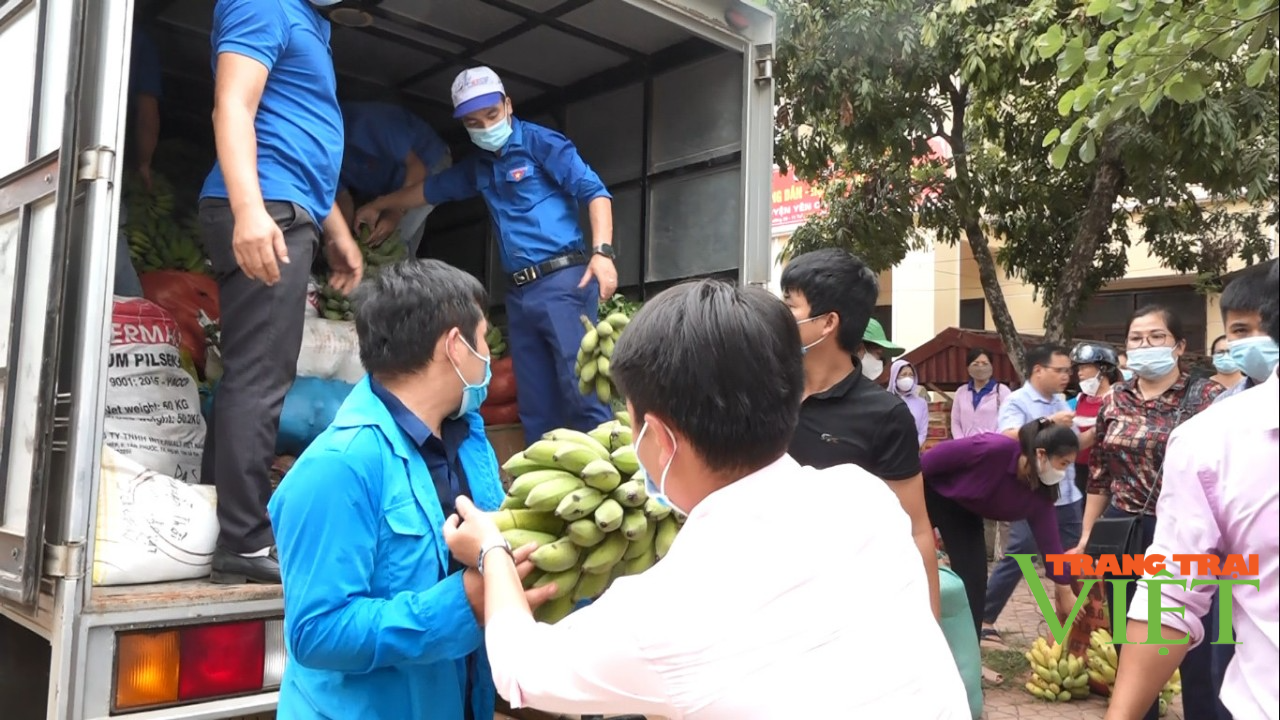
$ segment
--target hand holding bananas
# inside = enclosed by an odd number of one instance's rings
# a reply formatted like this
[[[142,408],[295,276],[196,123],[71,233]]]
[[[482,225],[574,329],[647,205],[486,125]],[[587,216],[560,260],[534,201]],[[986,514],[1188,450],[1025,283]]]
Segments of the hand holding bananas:
[[[594,391],[601,402],[607,405],[618,396],[610,376],[610,364],[617,338],[631,319],[623,313],[615,313],[593,325],[585,315],[580,318],[586,332],[581,342],[575,367],[575,374],[579,380],[579,390],[584,395],[589,395]]]
[[[514,478],[502,507],[494,516],[494,523],[512,547],[534,542],[540,545],[531,557],[539,572],[525,579],[531,587],[556,586],[551,600],[536,613],[538,619],[552,624],[570,613],[577,602],[598,598],[616,577],[642,573],[666,555],[681,525],[675,514],[647,495],[632,442],[629,416],[620,412],[616,420],[602,424],[587,434],[559,428],[508,460],[502,467]]]
[[[459,496],[456,501],[456,512],[447,519],[443,529],[446,543],[455,559],[468,567],[478,567],[480,554],[484,550],[485,588],[486,608],[495,596],[499,604],[515,603],[515,597],[522,593],[530,609],[538,609],[555,594],[556,589],[547,585],[524,589],[521,583],[536,570],[530,557],[537,547],[536,543],[529,543],[513,548],[510,556],[512,565],[506,572],[491,573],[490,568],[501,561],[500,557],[506,555],[502,537],[490,515],[480,510],[465,496]],[[497,608],[490,608],[484,613],[477,612],[477,617],[482,620],[492,614]],[[503,578],[507,579],[507,588],[502,588]]]

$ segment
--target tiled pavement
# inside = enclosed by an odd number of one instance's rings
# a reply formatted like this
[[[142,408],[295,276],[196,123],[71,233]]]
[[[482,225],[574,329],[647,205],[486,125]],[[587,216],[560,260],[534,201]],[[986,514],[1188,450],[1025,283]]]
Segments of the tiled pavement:
[[[1096,694],[1087,699],[1058,703],[1050,703],[1031,696],[1023,687],[1028,678],[1024,675],[1016,678],[1005,678],[1000,687],[988,687],[985,693],[984,718],[991,720],[1009,720],[1017,718],[1035,718],[1039,720],[1102,720],[1106,710],[1106,700]],[[1025,651],[1039,634],[1048,637],[1047,627],[1026,585],[1021,584],[996,625],[1009,649]],[[1176,696],[1163,720],[1183,720],[1181,696]]]

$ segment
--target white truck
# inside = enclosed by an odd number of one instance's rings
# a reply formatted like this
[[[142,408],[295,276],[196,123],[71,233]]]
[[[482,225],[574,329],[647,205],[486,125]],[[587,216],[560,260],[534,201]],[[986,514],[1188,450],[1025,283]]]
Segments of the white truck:
[[[273,717],[284,660],[280,587],[213,585],[203,580],[98,588],[92,582],[116,238],[126,130],[127,85],[135,21],[146,22],[163,58],[165,134],[208,139],[212,92],[208,34],[215,0],[0,0],[0,59],[9,106],[0,119],[0,558],[0,717],[49,720]],[[466,65],[488,64],[503,77],[519,115],[565,131],[613,191],[620,285],[635,298],[689,276],[720,275],[763,287],[768,282],[775,20],[768,11],[733,0],[351,0],[331,9],[333,54],[344,99],[391,98],[412,108],[443,132],[453,129],[447,97],[451,78]],[[431,219],[428,240],[448,260],[486,279],[498,303],[504,287],[482,205],[476,202],[441,207]]]

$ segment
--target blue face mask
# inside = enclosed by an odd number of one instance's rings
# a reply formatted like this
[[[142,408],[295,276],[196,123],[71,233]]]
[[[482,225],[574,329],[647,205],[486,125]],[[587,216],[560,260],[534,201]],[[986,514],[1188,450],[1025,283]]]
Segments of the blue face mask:
[[[464,345],[472,355],[484,362],[485,371],[482,381],[476,384],[469,383],[463,375],[457,364],[450,360],[458,376],[462,380],[463,386],[461,402],[458,410],[449,417],[453,419],[461,418],[468,413],[478,410],[487,397],[488,388],[491,378],[491,364],[490,359],[479,355],[464,339]]]
[[[1177,368],[1177,358],[1173,355],[1173,347],[1163,346],[1161,347],[1146,347],[1133,349],[1128,352],[1128,365],[1139,377],[1148,380],[1155,380],[1166,377]]]
[[[1135,375],[1133,371],[1126,368],[1121,370],[1122,379],[1126,382],[1130,382],[1134,379]]]
[[[824,334],[817,340],[801,347],[801,354],[804,355],[813,347],[819,344],[827,338],[828,336]],[[803,325],[817,319],[825,317],[825,314],[817,317],[812,317],[797,321],[797,325]]]
[[[1224,374],[1231,374],[1242,370],[1236,360],[1230,355],[1229,351],[1224,351],[1213,355],[1213,364],[1217,372]]]
[[[467,131],[475,145],[484,150],[491,152],[496,152],[504,147],[513,131],[509,116],[487,128],[467,128]]]
[[[1231,358],[1236,364],[1248,377],[1256,382],[1264,382],[1275,370],[1280,360],[1280,349],[1270,337],[1264,336],[1256,336],[1229,342],[1229,353]]]
[[[676,441],[673,433],[667,428],[667,433],[673,445],[672,456],[668,461],[660,476],[659,481],[656,485],[651,478],[651,474],[645,469],[642,463],[638,474],[643,475],[647,495],[663,506],[671,509],[683,515],[688,514],[673,504],[665,493],[665,485],[674,457],[676,448]],[[649,426],[645,421],[639,434],[635,439],[634,446],[638,451],[641,441]]]

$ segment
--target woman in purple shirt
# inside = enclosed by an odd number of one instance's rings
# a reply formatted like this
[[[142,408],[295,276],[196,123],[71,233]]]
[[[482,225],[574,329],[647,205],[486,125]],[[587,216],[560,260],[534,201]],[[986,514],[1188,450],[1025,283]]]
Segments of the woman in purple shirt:
[[[928,513],[946,547],[952,570],[964,581],[976,632],[980,630],[987,580],[984,520],[1010,521],[1027,520],[1042,555],[1063,553],[1055,508],[1060,483],[1079,450],[1079,440],[1071,429],[1041,418],[1022,426],[1016,440],[995,432],[942,442],[925,453],[921,459]],[[1053,573],[1053,567],[1046,563],[1046,573],[1057,585],[1055,601],[1059,614],[1069,613],[1075,602],[1071,575]]]

